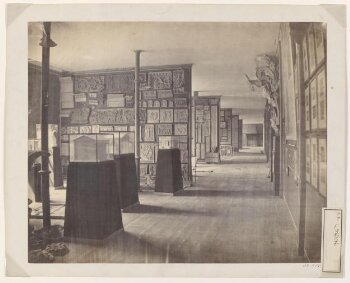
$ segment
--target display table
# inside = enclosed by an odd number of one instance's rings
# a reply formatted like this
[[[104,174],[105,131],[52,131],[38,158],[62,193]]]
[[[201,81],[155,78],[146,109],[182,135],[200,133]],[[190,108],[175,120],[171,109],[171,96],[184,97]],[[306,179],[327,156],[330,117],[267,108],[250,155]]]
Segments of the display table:
[[[122,154],[114,157],[116,165],[116,170],[118,178],[117,177],[120,198],[121,204],[121,208],[123,209],[134,204],[139,203],[136,168],[135,157],[133,153],[129,154]]]
[[[183,188],[183,184],[181,167],[180,154],[180,150],[176,148],[174,149],[159,149],[158,154],[156,169],[156,174],[155,189],[156,192],[173,193]]]
[[[116,165],[114,160],[109,161],[95,162],[71,162],[68,167],[67,182],[66,203],[64,229],[64,237],[72,237],[94,239],[101,240],[123,227],[121,214],[120,203],[116,173]]]

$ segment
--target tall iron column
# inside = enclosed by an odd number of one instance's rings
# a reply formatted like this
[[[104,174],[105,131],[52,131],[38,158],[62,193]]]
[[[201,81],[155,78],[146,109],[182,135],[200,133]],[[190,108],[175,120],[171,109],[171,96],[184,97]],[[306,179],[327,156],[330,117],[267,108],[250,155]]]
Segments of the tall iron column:
[[[137,187],[139,191],[140,189],[140,129],[139,108],[139,89],[140,81],[139,77],[140,67],[140,58],[141,50],[135,50],[135,100],[134,98],[135,105],[134,103],[135,111],[135,161],[136,165],[137,183]]]
[[[41,149],[43,153],[42,158],[41,182],[43,215],[43,227],[48,229],[51,225],[50,212],[50,204],[49,181],[49,162],[48,139],[48,107],[49,101],[48,96],[50,73],[50,68],[49,64],[50,60],[50,48],[57,45],[52,41],[50,37],[51,29],[51,22],[43,22],[43,36],[39,45],[42,46],[42,72],[41,115]]]

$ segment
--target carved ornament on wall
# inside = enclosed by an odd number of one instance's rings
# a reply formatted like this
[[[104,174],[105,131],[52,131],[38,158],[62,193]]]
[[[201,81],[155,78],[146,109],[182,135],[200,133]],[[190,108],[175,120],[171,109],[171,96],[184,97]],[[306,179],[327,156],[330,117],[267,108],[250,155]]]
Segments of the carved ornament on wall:
[[[262,89],[262,95],[267,99],[268,105],[268,109],[270,113],[270,118],[271,126],[278,137],[279,133],[279,105],[278,101],[279,97],[279,80],[278,61],[278,57],[264,54],[256,57],[256,74],[257,80],[253,80],[246,76],[252,88],[257,88]]]

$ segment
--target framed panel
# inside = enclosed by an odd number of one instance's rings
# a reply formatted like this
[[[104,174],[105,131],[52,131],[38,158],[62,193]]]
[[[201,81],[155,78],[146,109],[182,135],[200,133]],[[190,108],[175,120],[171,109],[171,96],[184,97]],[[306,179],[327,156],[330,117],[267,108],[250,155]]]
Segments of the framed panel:
[[[107,107],[124,107],[125,105],[125,101],[124,94],[118,94],[110,93],[112,94],[107,94]]]
[[[323,70],[318,74],[317,79],[317,89],[318,109],[318,127],[321,129],[325,129],[327,126],[327,109],[326,88],[326,83],[325,70]]]
[[[211,132],[211,148],[213,149],[217,147],[218,145],[218,107],[216,104],[215,106],[211,106],[211,128],[210,126]]]
[[[183,122],[187,123],[188,121],[188,109],[175,109],[174,112],[174,122],[181,122],[179,123]]]
[[[314,26],[315,39],[316,53],[316,60],[318,66],[322,61],[324,59],[325,55],[324,41],[323,28],[321,23],[315,23]]]
[[[159,90],[157,91],[158,97],[159,99],[170,98],[174,97],[173,96],[173,94],[172,90]]]
[[[310,131],[310,99],[310,91],[308,86],[305,90],[305,129],[306,131]]]
[[[306,181],[310,183],[311,183],[311,142],[309,138],[306,138]]]
[[[317,190],[318,188],[318,152],[317,139],[316,137],[312,137],[311,140],[311,179],[311,183]]]
[[[143,127],[142,135],[143,141],[147,141],[148,142],[153,141],[151,142],[155,141],[155,135],[154,124],[145,124]]]
[[[315,44],[315,40],[314,35],[313,26],[311,25],[308,31],[308,42],[309,60],[309,67],[310,75],[315,71],[316,67],[316,59]]]
[[[140,143],[140,162],[143,163],[154,163],[155,157],[155,150],[154,143]]]
[[[155,100],[153,104],[153,107],[158,108],[160,108],[161,105],[159,100]]]
[[[196,141],[199,143],[203,142],[202,141],[202,125],[200,124],[196,124],[197,130]]]
[[[173,135],[172,128],[172,124],[158,124],[157,126],[156,124],[157,130],[157,135],[162,136],[160,135],[168,136]]]
[[[318,125],[318,114],[317,95],[317,90],[316,79],[315,79],[311,82],[310,87],[311,106],[311,129],[313,130],[317,129]]]
[[[307,41],[307,37],[305,36],[302,43],[303,54],[303,58],[304,78],[305,82],[309,77],[309,67],[308,58]]]
[[[172,86],[172,72],[170,71],[162,71],[158,72],[149,72],[148,75],[148,85],[152,87],[154,89],[170,89]]]
[[[130,93],[134,92],[134,74],[132,73],[119,73],[117,74],[107,75],[106,78],[106,91],[112,93]]]
[[[159,109],[147,109],[147,123],[159,123],[160,119],[159,114]]]
[[[187,124],[175,124],[174,127],[174,134],[177,135],[186,136],[187,134]]]
[[[320,194],[326,197],[327,193],[327,142],[326,138],[320,138],[318,142],[319,164],[319,190]]]
[[[173,109],[160,109],[160,117],[159,119],[160,123],[172,123],[173,121]]]

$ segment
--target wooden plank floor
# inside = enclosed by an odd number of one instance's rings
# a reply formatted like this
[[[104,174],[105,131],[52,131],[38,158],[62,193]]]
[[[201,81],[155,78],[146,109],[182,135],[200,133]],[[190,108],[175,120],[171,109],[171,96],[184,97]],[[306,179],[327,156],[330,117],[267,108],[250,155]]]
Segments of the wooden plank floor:
[[[175,196],[148,191],[140,192],[140,205],[134,207],[123,213],[124,230],[115,233],[102,243],[96,243],[81,241],[67,243],[71,253],[63,257],[57,257],[55,262],[149,263],[250,263],[305,262],[305,258],[298,256],[297,252],[296,235],[291,218],[285,203],[282,198],[274,196],[271,184],[267,178],[268,172],[267,163],[259,163],[239,164],[200,165],[200,170],[205,172],[198,173],[196,186],[181,191]]]

